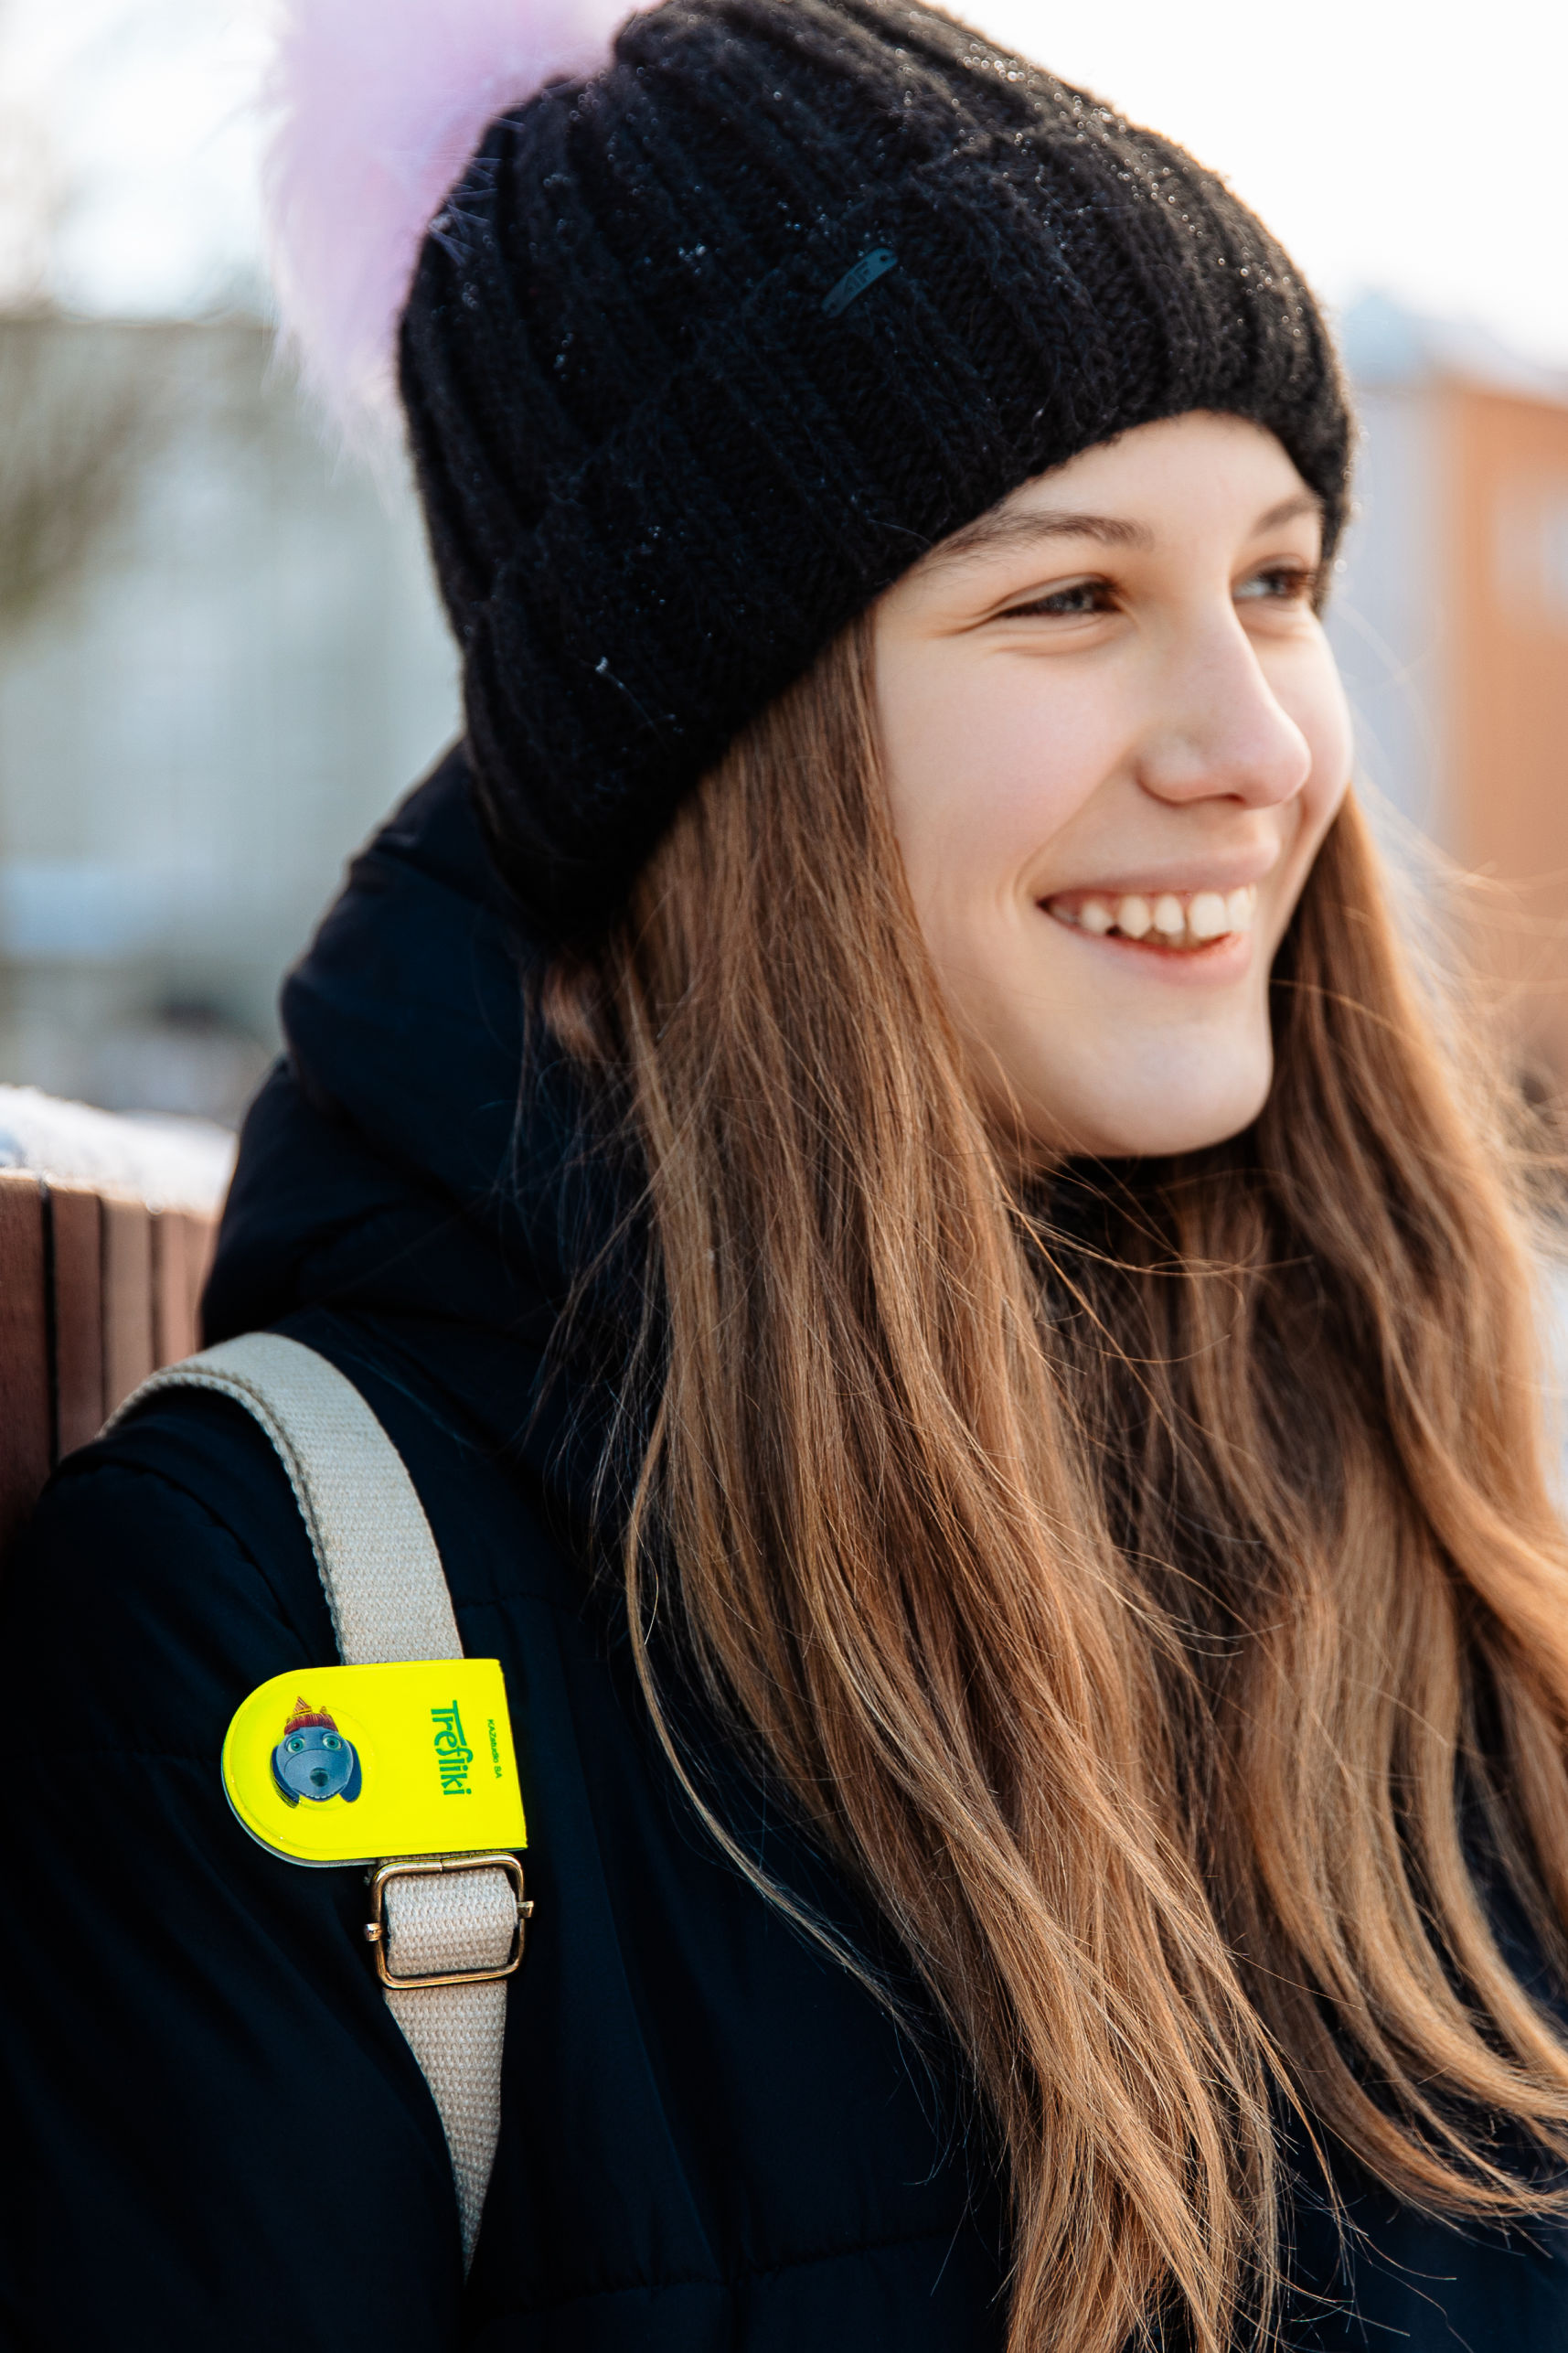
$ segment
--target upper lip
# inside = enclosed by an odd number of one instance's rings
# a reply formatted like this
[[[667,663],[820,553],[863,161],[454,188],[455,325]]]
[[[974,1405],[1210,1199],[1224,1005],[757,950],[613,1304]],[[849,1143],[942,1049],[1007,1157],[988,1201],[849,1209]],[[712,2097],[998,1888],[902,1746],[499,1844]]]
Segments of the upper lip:
[[[1108,900],[1135,895],[1154,897],[1167,893],[1180,896],[1211,889],[1222,893],[1261,882],[1277,863],[1277,851],[1213,856],[1205,861],[1197,857],[1172,862],[1159,869],[1130,870],[1124,877],[1058,883],[1037,894],[1041,904],[1055,897],[1099,896]]]

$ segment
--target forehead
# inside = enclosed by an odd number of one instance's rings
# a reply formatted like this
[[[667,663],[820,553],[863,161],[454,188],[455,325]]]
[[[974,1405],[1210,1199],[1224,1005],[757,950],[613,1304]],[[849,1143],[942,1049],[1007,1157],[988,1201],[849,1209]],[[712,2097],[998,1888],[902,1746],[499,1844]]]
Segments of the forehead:
[[[1080,539],[1105,546],[1151,551],[1201,528],[1232,536],[1268,529],[1300,516],[1320,516],[1322,504],[1307,487],[1275,435],[1247,420],[1200,412],[1131,430],[1020,486],[985,514],[937,544],[906,578],[936,582],[1013,556],[1052,540]]]

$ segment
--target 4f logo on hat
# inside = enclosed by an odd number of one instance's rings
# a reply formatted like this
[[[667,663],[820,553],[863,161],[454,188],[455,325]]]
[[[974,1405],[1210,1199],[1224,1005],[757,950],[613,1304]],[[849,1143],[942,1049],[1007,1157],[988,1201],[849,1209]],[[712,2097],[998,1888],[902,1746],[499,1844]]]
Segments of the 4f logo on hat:
[[[272,1752],[272,1772],[279,1792],[290,1806],[296,1806],[301,1799],[322,1804],[339,1795],[347,1802],[357,1802],[362,1791],[362,1771],[356,1747],[340,1733],[331,1714],[323,1709],[313,1709],[308,1700],[297,1697],[282,1738]]]

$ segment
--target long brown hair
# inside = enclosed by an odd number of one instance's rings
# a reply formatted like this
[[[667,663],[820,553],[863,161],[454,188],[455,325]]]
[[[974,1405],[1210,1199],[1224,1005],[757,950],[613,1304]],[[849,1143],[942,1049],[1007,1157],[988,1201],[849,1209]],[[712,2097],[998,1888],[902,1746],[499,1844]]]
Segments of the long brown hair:
[[[1559,1969],[1568,1961],[1568,1559],[1543,1471],[1526,1224],[1490,1097],[1404,968],[1362,818],[1347,805],[1324,846],[1275,968],[1276,1079],[1264,1115],[1241,1139],[1178,1160],[1019,1182],[978,1107],[913,918],[880,781],[864,622],[751,727],[684,808],[603,955],[551,980],[546,1011],[568,1046],[618,1071],[646,1169],[658,1390],[625,1547],[629,1605],[651,1707],[667,1723],[645,1636],[655,1610],[675,1626],[713,1702],[889,1920],[963,2050],[1004,2153],[1011,2189],[1013,2353],[1113,2353],[1164,2315],[1211,2353],[1266,2316],[1277,2270],[1275,2112],[1282,2100],[1339,2136],[1381,2181],[1435,2211],[1537,2211],[1548,2193],[1500,2154],[1506,2132],[1541,2159],[1568,2151],[1568,2048],[1500,1953],[1466,1837],[1477,1838]]]

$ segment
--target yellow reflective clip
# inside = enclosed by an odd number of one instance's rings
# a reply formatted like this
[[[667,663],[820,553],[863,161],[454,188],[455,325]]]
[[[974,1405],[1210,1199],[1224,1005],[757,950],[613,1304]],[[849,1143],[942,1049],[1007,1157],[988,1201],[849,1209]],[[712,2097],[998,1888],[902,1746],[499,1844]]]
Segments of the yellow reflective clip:
[[[502,1670],[497,1660],[464,1659],[301,1670],[271,1679],[244,1699],[225,1734],[221,1761],[223,1785],[232,1810],[247,1831],[270,1851],[296,1863],[326,1866],[525,1847],[527,1832]]]

